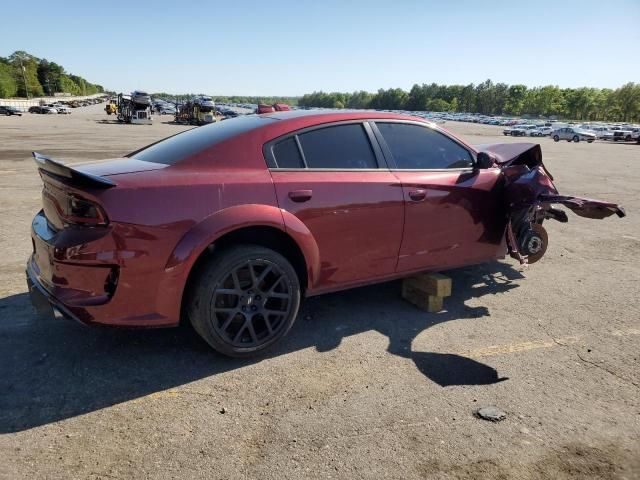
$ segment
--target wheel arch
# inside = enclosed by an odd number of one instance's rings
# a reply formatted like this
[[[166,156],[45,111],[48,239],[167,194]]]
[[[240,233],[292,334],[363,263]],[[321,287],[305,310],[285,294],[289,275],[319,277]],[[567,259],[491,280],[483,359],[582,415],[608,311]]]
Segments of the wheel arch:
[[[260,245],[278,252],[290,261],[299,277],[300,283],[304,290],[313,288],[319,275],[320,260],[318,246],[312,234],[300,220],[292,214],[273,206],[265,205],[246,204],[227,208],[219,211],[192,227],[180,240],[172,252],[165,266],[168,282],[179,282],[179,300],[183,302],[189,283],[193,278],[198,266],[210,255],[229,245],[244,243]]]

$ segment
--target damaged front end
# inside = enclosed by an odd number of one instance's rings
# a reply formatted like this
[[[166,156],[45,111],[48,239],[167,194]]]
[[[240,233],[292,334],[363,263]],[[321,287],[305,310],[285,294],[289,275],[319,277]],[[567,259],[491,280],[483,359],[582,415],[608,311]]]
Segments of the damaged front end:
[[[545,219],[553,219],[564,223],[568,221],[567,213],[553,205],[563,205],[579,216],[594,219],[602,219],[615,214],[622,218],[626,215],[624,209],[616,204],[592,199],[560,195],[553,183],[553,178],[542,162],[542,152],[539,144],[521,143],[479,145],[479,160],[497,165],[502,171],[504,179],[504,194],[508,219],[506,235],[509,254],[523,264],[538,262],[546,251],[548,243],[548,235],[542,224]]]

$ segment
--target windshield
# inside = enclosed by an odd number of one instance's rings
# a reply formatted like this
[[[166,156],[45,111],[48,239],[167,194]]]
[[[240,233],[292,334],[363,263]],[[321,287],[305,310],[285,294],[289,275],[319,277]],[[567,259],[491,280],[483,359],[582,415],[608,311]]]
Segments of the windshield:
[[[274,120],[254,115],[241,117],[191,129],[155,143],[127,155],[127,157],[145,161],[171,165],[223,141],[261,126]]]

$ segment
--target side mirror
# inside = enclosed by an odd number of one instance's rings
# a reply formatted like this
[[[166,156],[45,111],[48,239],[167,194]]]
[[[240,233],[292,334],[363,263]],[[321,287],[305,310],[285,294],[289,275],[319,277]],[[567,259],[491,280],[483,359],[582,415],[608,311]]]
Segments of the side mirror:
[[[476,164],[476,168],[481,169],[487,169],[492,167],[495,163],[495,159],[491,155],[486,152],[479,152],[477,155]]]

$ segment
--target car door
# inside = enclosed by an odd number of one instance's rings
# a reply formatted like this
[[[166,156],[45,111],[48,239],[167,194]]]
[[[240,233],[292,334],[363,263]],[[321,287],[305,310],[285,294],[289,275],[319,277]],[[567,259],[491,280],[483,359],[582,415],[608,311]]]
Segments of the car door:
[[[319,281],[313,290],[330,290],[394,273],[401,241],[404,217],[403,194],[399,181],[387,168],[381,168],[384,159],[367,123],[359,121],[328,124],[296,132],[280,138],[265,146],[265,152],[275,186],[279,207],[299,218],[307,227],[317,242],[321,261]]]
[[[480,169],[474,168],[474,157],[468,148],[453,138],[424,123],[375,121],[374,129],[392,171],[401,181],[405,204],[405,225],[397,268],[398,272],[418,270],[435,270],[475,263],[503,256],[505,251],[504,240],[506,220],[501,199],[501,179],[499,168]]]

